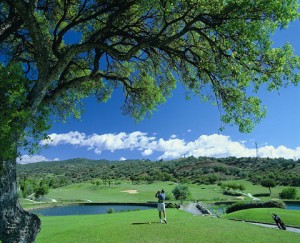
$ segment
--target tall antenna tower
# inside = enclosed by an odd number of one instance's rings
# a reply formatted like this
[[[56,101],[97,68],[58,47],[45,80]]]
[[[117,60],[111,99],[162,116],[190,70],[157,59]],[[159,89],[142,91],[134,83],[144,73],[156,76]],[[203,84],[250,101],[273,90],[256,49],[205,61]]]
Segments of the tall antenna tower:
[[[257,142],[255,142],[256,152],[256,158],[260,157],[259,156],[258,151],[258,147]]]

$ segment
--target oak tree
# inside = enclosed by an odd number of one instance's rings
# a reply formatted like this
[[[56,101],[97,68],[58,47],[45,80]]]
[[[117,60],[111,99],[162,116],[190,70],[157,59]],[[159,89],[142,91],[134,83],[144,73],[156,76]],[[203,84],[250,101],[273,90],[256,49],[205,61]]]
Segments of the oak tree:
[[[292,47],[288,44],[280,48],[273,48],[270,36],[276,29],[285,27],[297,17],[298,0],[253,1],[243,0],[195,0],[34,0],[0,0],[0,44],[1,48],[0,85],[1,102],[0,115],[1,120],[0,129],[0,239],[4,242],[32,242],[41,227],[38,217],[23,210],[17,201],[16,182],[16,159],[21,149],[35,150],[40,139],[44,137],[51,124],[49,116],[55,116],[65,119],[71,115],[79,116],[82,110],[81,99],[95,94],[99,102],[104,102],[110,97],[114,89],[122,88],[124,95],[123,113],[129,115],[138,120],[148,115],[171,94],[177,83],[182,83],[188,95],[197,95],[203,100],[208,100],[219,106],[221,113],[221,120],[225,123],[238,126],[240,131],[247,132],[265,116],[265,110],[255,92],[263,85],[271,90],[299,81],[295,70],[298,66],[298,57],[294,55]]]

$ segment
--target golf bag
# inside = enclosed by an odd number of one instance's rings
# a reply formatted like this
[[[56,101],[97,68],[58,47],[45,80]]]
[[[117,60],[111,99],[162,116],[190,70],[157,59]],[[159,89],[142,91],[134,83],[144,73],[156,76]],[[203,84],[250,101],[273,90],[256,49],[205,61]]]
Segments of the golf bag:
[[[272,215],[274,216],[272,216],[275,222],[279,229],[286,230],[286,226],[285,225],[278,215],[274,214]]]

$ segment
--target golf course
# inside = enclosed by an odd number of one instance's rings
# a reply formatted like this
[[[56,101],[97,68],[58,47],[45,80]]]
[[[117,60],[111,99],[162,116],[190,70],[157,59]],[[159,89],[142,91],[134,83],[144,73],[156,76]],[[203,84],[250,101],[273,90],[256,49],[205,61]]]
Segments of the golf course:
[[[160,224],[157,209],[138,210],[117,212],[113,210],[103,214],[56,216],[47,216],[39,215],[42,223],[42,229],[35,242],[154,242],[290,242],[299,242],[300,234],[278,229],[272,218],[272,213],[279,214],[286,226],[300,228],[300,211],[275,208],[261,208],[242,210],[227,214],[220,213],[216,216],[217,209],[211,207],[212,215],[193,214],[182,209],[186,205],[195,201],[195,200],[208,207],[214,202],[243,201],[251,201],[252,199],[246,196],[242,199],[232,196],[224,195],[221,188],[216,185],[202,185],[188,184],[191,193],[192,199],[183,202],[181,209],[171,208],[166,208],[168,224]],[[29,210],[47,207],[62,207],[68,205],[73,205],[104,203],[156,203],[155,192],[163,187],[170,199],[166,202],[180,203],[172,197],[172,191],[177,184],[173,182],[162,182],[133,184],[128,181],[123,181],[115,185],[96,185],[88,182],[75,184],[50,190],[46,196],[37,201],[31,201],[27,199],[20,199],[22,206]],[[234,182],[245,185],[247,193],[263,192],[267,189],[258,185],[253,185],[247,181],[240,180]],[[279,186],[273,188],[271,196],[260,200],[275,200],[283,187]],[[272,224],[271,228],[264,227],[252,224],[253,222]],[[300,188],[296,188],[298,193]]]

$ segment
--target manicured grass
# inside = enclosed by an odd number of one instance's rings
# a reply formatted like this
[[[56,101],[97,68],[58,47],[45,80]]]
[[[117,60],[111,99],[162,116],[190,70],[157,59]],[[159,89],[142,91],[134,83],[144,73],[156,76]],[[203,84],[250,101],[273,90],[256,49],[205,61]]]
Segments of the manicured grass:
[[[79,201],[77,200],[85,201],[89,200],[95,202],[139,202],[156,201],[156,198],[154,196],[157,191],[164,188],[166,192],[171,194],[171,191],[175,188],[175,184],[171,182],[158,182],[151,184],[140,184],[122,183],[122,184],[110,187],[106,186],[98,186],[87,183],[75,184],[57,189],[51,190],[47,197],[52,198],[58,200]],[[121,192],[127,190],[137,190],[138,193],[132,194],[125,192]]]
[[[192,196],[194,200],[205,201],[222,201],[231,200],[235,197],[223,195],[223,190],[218,186],[216,184],[212,185],[204,185],[190,184],[188,185],[191,192]]]
[[[274,220],[272,218],[272,213],[279,215],[282,220],[285,224],[287,226],[293,226],[300,227],[300,211],[296,210],[287,210],[276,208],[256,208],[258,209],[253,209],[241,210],[228,214],[222,215],[222,218],[227,219],[241,220],[248,221],[252,221],[264,223],[269,223],[274,224]],[[300,240],[300,236],[299,234],[299,238]]]
[[[255,194],[262,193],[269,193],[269,189],[260,185],[253,185],[250,181],[242,180],[234,180],[230,181],[224,181],[224,183],[229,183],[240,184],[244,185],[246,189],[245,192],[250,193],[253,195]],[[288,188],[288,186],[278,186],[271,188],[271,196],[269,197],[263,197],[260,199],[267,199],[267,200],[271,198],[279,198],[279,194],[284,188]],[[296,188],[298,197],[300,197],[300,187],[294,187]]]
[[[300,226],[300,218],[299,211],[293,211],[277,209],[256,209],[242,210],[231,214],[225,215],[220,219],[211,217],[195,216],[180,210],[172,209],[167,209],[168,218],[169,224],[158,224],[158,212],[154,209],[150,210],[119,213],[96,215],[90,215],[55,217],[41,217],[42,223],[42,229],[37,239],[37,243],[50,242],[106,242],[201,242],[295,242],[299,242],[300,234],[279,230],[266,228],[248,223],[229,220],[226,219],[233,219],[254,221],[268,223],[273,223],[271,213],[277,213],[288,226]],[[134,202],[152,202],[157,200],[154,196],[156,191],[164,188],[168,195],[171,195],[171,191],[175,188],[176,184],[171,182],[158,182],[151,184],[132,184],[129,182],[123,182],[119,185],[110,187],[102,185],[98,186],[87,183],[75,184],[60,188],[50,190],[47,202],[53,199],[58,200],[57,204],[69,202],[121,202],[125,203]],[[188,185],[192,194],[193,199],[203,201],[227,201],[236,199],[235,197],[222,195],[222,190],[216,185]],[[267,188],[252,184],[246,181],[234,181],[234,183],[245,185],[246,191],[252,194],[266,192]],[[34,206],[27,201],[21,200],[22,205],[26,207]],[[139,193],[133,194],[121,192],[127,190],[137,190]]]
[[[46,197],[60,201],[82,201],[86,202],[90,201],[97,202],[141,202],[156,201],[154,196],[158,189],[165,189],[167,195],[172,197],[172,190],[176,187],[176,183],[172,182],[157,182],[150,184],[133,184],[129,182],[124,182],[119,185],[110,187],[101,185],[97,186],[90,183],[83,183],[75,184],[55,189],[51,189],[49,193]],[[188,186],[192,195],[192,199],[203,201],[220,201],[233,200],[235,197],[223,195],[222,190],[216,185],[201,185],[189,184]],[[127,190],[137,190],[139,193],[133,194],[121,192]],[[22,204],[32,204],[27,201],[22,201]]]
[[[46,204],[36,204],[20,198],[21,205],[25,208],[29,208],[38,207],[42,205],[51,205],[79,202],[95,202],[104,203],[108,202],[131,203],[143,203],[156,201],[155,195],[156,191],[164,188],[168,196],[171,197],[171,201],[175,202],[175,198],[172,198],[172,190],[176,187],[176,183],[172,182],[157,182],[150,184],[133,184],[127,181],[123,181],[120,185],[114,185],[110,187],[101,185],[97,186],[88,182],[84,183],[75,184],[55,189],[51,189],[50,192],[45,196],[49,198],[42,201]],[[223,192],[219,186],[215,185],[205,185],[187,184],[192,194],[192,200],[198,200],[203,202],[218,201],[240,201],[234,196],[223,195]],[[258,185],[252,185],[250,182],[243,180],[237,181],[229,181],[225,183],[243,184],[246,188],[245,192],[253,194],[258,193],[264,193],[268,191],[268,189]],[[274,198],[278,198],[278,192],[281,192],[284,187],[273,187],[271,197],[260,198],[263,200],[269,200]],[[138,193],[134,194],[123,192],[121,192],[127,190],[137,190]],[[57,203],[51,203],[52,199],[57,200]],[[250,198],[245,196],[245,200],[251,200]],[[300,188],[297,189],[300,196]]]
[[[170,242],[174,243],[191,242],[241,242],[245,243],[260,242],[272,243],[281,242],[299,242],[299,234],[275,229],[271,229],[258,226],[247,223],[209,217],[199,216],[194,216],[181,210],[171,209],[167,209],[168,224],[162,224],[158,223],[157,210],[151,210],[95,215],[56,217],[41,217],[42,223],[42,229],[37,238],[37,243],[70,242],[74,243],[79,242],[102,242],[109,243],[128,242],[132,243],[137,242]]]

